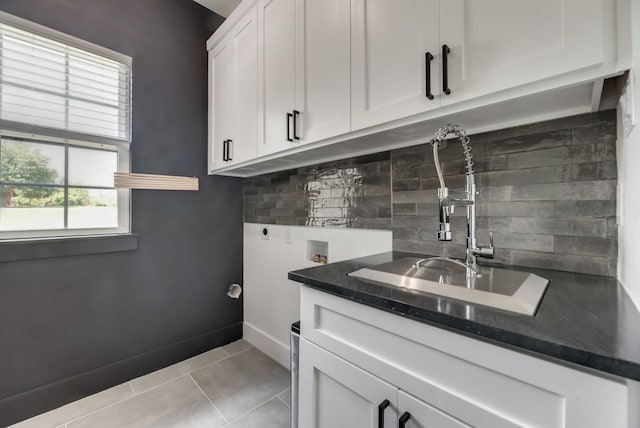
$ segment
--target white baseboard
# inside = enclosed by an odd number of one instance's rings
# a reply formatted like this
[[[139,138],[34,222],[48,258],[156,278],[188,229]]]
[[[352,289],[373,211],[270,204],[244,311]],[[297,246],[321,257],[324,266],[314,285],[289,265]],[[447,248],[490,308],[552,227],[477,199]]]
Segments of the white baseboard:
[[[618,274],[618,281],[625,290],[630,299],[635,306],[640,312],[640,297],[636,297],[636,295],[633,290],[629,287],[627,286],[626,282],[623,281],[620,274]]]
[[[290,370],[290,349],[289,344],[284,344],[268,334],[251,324],[244,321],[243,326],[243,338],[253,346],[273,359],[280,364]]]

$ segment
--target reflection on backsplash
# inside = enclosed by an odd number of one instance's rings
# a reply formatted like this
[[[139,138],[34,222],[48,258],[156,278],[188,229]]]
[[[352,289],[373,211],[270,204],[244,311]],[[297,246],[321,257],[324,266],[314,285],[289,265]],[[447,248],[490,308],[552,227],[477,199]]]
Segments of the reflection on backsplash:
[[[611,276],[615,276],[617,263],[616,188],[616,111],[611,110],[520,126],[471,136],[478,189],[477,222],[479,243],[487,245],[490,231],[495,239],[495,263]],[[463,258],[465,253],[466,225],[464,209],[456,209],[452,217],[453,241],[444,243],[436,239],[438,220],[437,179],[429,144],[423,144],[363,157],[338,161],[249,178],[244,181],[245,222],[286,225],[348,227],[393,230],[393,250],[424,254]],[[447,185],[452,189],[464,187],[464,165],[461,147],[457,143],[445,145],[439,153]]]
[[[359,167],[337,167],[316,172],[315,177],[310,177],[312,181],[307,182],[305,188],[306,200],[308,204],[306,226],[337,226],[348,227],[352,225],[356,216],[357,199],[364,196],[363,173]]]
[[[391,229],[391,207],[390,152],[384,152],[375,155],[339,161],[246,179],[244,184],[245,206],[245,221],[270,224],[387,229]]]

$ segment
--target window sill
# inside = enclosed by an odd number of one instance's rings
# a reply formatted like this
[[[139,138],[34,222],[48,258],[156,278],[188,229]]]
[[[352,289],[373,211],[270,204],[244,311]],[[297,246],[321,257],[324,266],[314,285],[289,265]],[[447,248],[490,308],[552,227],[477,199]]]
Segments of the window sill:
[[[27,239],[0,241],[0,263],[27,260],[96,254],[135,251],[138,247],[138,234],[117,234],[115,235],[103,235],[72,237],[62,237],[42,239]]]

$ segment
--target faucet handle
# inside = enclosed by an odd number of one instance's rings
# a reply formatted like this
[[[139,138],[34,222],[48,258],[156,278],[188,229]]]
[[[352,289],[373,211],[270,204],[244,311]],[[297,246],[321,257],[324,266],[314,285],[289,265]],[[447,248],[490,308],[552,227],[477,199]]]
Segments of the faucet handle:
[[[489,258],[493,258],[495,252],[493,234],[492,232],[489,232],[489,238],[490,244],[488,247],[484,247],[480,246],[471,250],[473,254],[480,257]]]

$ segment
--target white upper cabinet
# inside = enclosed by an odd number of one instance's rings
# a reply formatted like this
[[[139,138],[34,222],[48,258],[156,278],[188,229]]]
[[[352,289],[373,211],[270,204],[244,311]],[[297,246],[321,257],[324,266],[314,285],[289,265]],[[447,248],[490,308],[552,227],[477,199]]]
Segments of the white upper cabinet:
[[[352,0],[352,126],[354,130],[419,113],[440,107],[439,95],[440,81],[439,73],[440,65],[439,51],[440,47],[439,28],[439,0],[404,0],[400,1],[378,0]],[[429,53],[433,58],[426,58]]]
[[[232,125],[234,130],[232,141],[229,145],[229,152],[230,162],[239,163],[255,158],[257,151],[258,125],[258,99],[257,36],[257,11],[254,7],[251,12],[244,17],[231,34],[231,40],[233,44],[234,75],[235,81],[233,86],[235,102],[230,103],[235,109]]]
[[[216,169],[226,166],[226,153],[227,141],[230,137],[233,128],[232,121],[233,104],[235,100],[232,90],[233,84],[233,60],[232,47],[224,42],[217,45],[209,54],[209,79],[210,83],[209,102],[209,117],[210,121],[209,132],[209,169]]]
[[[210,105],[210,127],[209,134],[210,170],[224,167],[234,163],[239,163],[256,158],[258,130],[257,123],[258,116],[257,101],[257,14],[255,6],[209,53]]]
[[[259,101],[262,111],[259,122],[262,135],[259,140],[258,155],[273,153],[291,147],[294,140],[292,125],[295,102],[296,53],[296,0],[261,0],[258,4],[259,38],[260,47],[258,55],[259,67],[261,79],[258,87],[259,93]]]
[[[271,154],[288,148],[345,133],[350,130],[350,3],[343,0],[263,0],[259,2],[260,42],[259,60],[262,78],[260,90],[262,113],[263,135],[258,150],[260,154]]]
[[[451,50],[447,56],[448,87],[452,93],[442,96],[442,104],[448,104],[476,97],[570,72],[602,64],[604,57],[604,24],[603,16],[605,0],[485,0],[481,1],[463,0],[443,0],[440,4],[440,42]]]
[[[300,114],[297,124],[297,135],[302,143],[308,143],[350,132],[350,60],[350,2],[343,0],[297,0],[298,12],[296,64],[296,109]]]
[[[630,24],[625,20],[630,6],[626,0],[243,0],[208,42],[210,69],[210,173],[247,176],[395,148],[422,141],[445,121],[456,121],[473,133],[592,111],[598,106],[603,80],[630,68]]]

